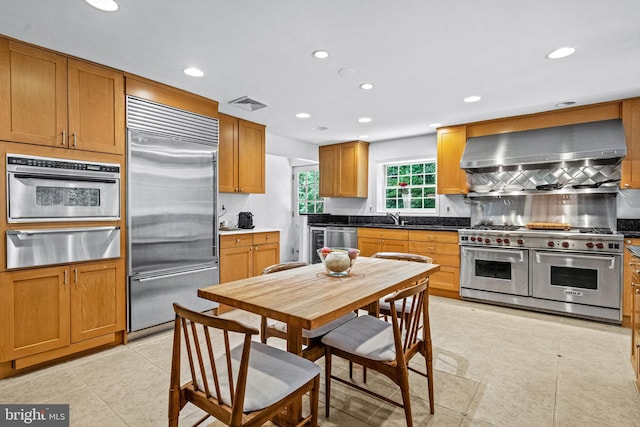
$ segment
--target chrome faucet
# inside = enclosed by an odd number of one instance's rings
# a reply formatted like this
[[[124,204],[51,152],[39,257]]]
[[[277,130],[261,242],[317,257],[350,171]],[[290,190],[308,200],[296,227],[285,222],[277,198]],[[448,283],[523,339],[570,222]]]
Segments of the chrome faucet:
[[[388,212],[386,215],[388,216],[386,217],[391,217],[393,220],[395,225],[400,225],[400,212],[394,213],[396,214]]]

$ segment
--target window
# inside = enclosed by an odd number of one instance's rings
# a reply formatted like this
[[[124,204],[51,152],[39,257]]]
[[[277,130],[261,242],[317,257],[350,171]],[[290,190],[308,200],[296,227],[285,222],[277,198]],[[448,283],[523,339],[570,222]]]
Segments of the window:
[[[421,160],[409,162],[382,164],[382,171],[384,179],[383,190],[383,211],[410,211],[427,213],[434,213],[436,206],[436,160]]]
[[[317,169],[313,170],[301,170],[297,171],[297,194],[298,214],[306,214],[323,213],[324,198],[319,197],[319,173]]]

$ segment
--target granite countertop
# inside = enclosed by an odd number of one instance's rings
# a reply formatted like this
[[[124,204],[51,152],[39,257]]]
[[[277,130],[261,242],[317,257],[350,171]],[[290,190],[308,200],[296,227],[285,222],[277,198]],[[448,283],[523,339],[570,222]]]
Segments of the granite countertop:
[[[384,224],[378,224],[374,223],[370,224],[350,224],[328,223],[313,223],[309,226],[320,227],[328,227],[333,226],[363,228],[376,228],[399,229],[416,230],[439,231],[451,231],[456,232],[460,229],[466,227],[460,226],[434,225],[424,224],[410,224],[406,225]]]
[[[273,232],[279,232],[279,229],[271,228],[260,228],[246,229],[232,228],[227,229],[220,229],[219,232],[220,235],[224,235],[243,234],[252,233]]]
[[[640,258],[640,246],[635,246],[629,245],[625,247],[629,250],[635,257]]]
[[[640,238],[640,230],[624,230],[620,231],[620,230],[617,232],[622,233],[623,233],[625,237],[632,238]]]

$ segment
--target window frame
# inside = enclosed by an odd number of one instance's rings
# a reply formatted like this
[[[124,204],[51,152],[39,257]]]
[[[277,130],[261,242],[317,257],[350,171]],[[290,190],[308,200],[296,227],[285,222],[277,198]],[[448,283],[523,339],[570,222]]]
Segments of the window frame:
[[[410,159],[385,161],[379,162],[377,166],[377,178],[376,192],[377,196],[376,211],[381,213],[396,212],[407,214],[426,216],[437,216],[439,213],[439,202],[437,192],[437,159],[428,157],[426,158]],[[395,187],[387,187],[387,168],[390,166],[400,166],[430,163],[435,164],[435,169],[433,173],[434,180],[433,184],[423,185],[419,187],[414,186],[413,188],[433,188],[433,197],[428,197],[434,200],[434,208],[389,208],[386,206],[387,198],[387,190]]]
[[[294,198],[293,202],[294,208],[295,215],[301,215],[320,214],[324,213],[325,202],[324,197],[319,197],[319,169],[318,165],[314,165],[310,166],[298,166],[293,168],[294,192],[293,196]],[[299,177],[300,173],[306,173],[309,172],[315,172],[317,179],[315,188],[316,190],[316,197],[313,201],[314,207],[314,212],[300,212],[300,203],[301,199],[299,198],[300,192]],[[322,211],[318,213],[317,208],[318,204],[322,207]]]

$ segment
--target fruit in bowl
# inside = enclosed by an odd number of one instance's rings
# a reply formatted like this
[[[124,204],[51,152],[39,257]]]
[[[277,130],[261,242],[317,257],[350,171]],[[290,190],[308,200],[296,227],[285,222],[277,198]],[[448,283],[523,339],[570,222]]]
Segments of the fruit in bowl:
[[[345,276],[349,274],[360,252],[358,249],[352,248],[342,248],[336,247],[332,248],[324,247],[317,250],[318,255],[322,261],[325,268],[328,274],[334,276]]]

